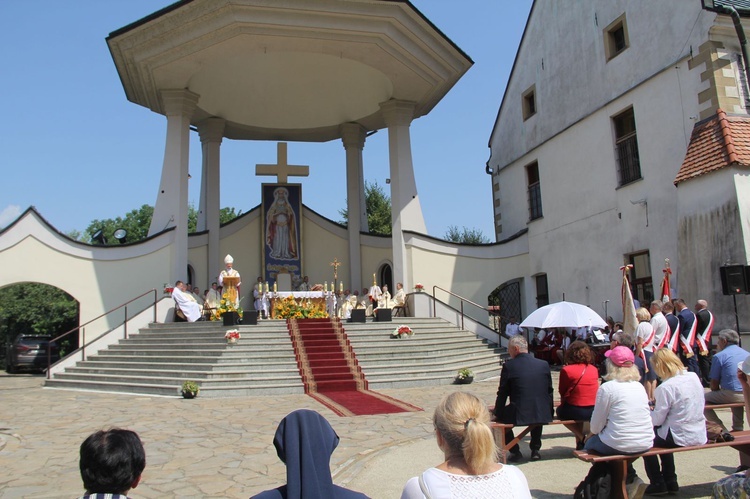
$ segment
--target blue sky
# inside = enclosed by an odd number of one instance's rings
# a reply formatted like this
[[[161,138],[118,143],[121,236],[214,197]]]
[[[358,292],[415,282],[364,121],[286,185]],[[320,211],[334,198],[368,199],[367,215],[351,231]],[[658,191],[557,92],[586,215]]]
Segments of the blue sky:
[[[140,206],[155,203],[164,149],[166,118],[127,101],[105,41],[107,34],[172,3],[168,0],[3,0],[0,4],[0,60],[2,64],[0,91],[5,118],[0,123],[0,229],[32,205],[60,231],[84,230],[93,219],[114,218]],[[533,0],[412,0],[413,4],[474,60],[474,65],[430,114],[414,121],[411,128],[413,157],[418,190],[430,236],[443,237],[449,226],[477,228],[494,241],[491,181],[483,169],[490,153],[487,144],[524,27]],[[344,150],[339,140],[323,144],[289,143],[289,163],[310,165],[310,177],[289,180],[302,183],[304,204],[325,216],[339,222],[339,210],[345,206]],[[221,205],[247,211],[260,203],[260,184],[275,179],[254,175],[256,164],[276,162],[276,143],[224,141],[222,148]],[[369,137],[364,150],[365,178],[384,187],[388,172],[387,131]],[[200,144],[196,134],[191,135],[189,200],[198,207],[200,180]],[[340,174],[330,175],[330,164],[340,165]]]

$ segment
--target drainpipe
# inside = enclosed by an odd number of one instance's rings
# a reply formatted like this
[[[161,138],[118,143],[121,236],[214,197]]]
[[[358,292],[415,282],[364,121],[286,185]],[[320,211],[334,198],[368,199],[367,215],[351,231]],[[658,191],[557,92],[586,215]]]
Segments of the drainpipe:
[[[742,25],[740,16],[737,10],[732,6],[722,6],[716,10],[719,12],[730,15],[733,21],[740,44],[746,78],[746,84],[750,87],[750,68],[748,62],[747,39]],[[749,93],[745,95],[750,95],[750,88],[745,90]]]

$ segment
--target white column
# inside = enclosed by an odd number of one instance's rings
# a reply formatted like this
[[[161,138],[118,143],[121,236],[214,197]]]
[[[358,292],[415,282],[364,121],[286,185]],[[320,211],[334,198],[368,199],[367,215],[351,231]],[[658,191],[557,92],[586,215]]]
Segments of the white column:
[[[413,119],[415,103],[405,101],[391,100],[380,104],[385,123],[388,127],[392,214],[393,282],[403,282],[405,288],[410,289],[413,285],[409,271],[403,233],[404,229],[426,234],[427,232],[417,192],[413,168],[410,139],[410,124]]]
[[[201,193],[197,227],[198,231],[208,230],[208,249],[207,253],[208,287],[215,280],[221,267],[221,258],[219,254],[220,206],[220,151],[226,120],[219,118],[208,118],[198,124],[198,131],[202,145],[202,164]]]
[[[356,123],[347,123],[340,126],[342,140],[346,153],[347,191],[347,205],[348,219],[347,223],[349,252],[350,282],[349,287],[353,290],[362,289],[361,234],[362,230],[367,231],[366,216],[364,205],[363,156],[362,152],[365,144],[366,132],[362,126]],[[362,217],[365,221],[363,230]]]
[[[170,227],[175,227],[175,241],[172,252],[171,282],[187,279],[187,252],[188,182],[190,120],[200,96],[187,90],[162,90],[161,95],[165,114],[167,118],[167,135],[161,179],[153,216],[148,235],[160,232]]]

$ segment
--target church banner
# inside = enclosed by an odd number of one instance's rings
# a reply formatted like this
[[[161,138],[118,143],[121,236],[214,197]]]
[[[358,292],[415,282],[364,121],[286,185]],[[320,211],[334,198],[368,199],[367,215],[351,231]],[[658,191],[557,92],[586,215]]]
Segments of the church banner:
[[[264,281],[271,283],[277,283],[279,274],[289,274],[289,277],[284,276],[284,280],[290,284],[295,282],[302,273],[301,264],[301,216],[302,212],[301,195],[301,184],[262,184],[263,267]],[[283,289],[287,291],[292,289]]]

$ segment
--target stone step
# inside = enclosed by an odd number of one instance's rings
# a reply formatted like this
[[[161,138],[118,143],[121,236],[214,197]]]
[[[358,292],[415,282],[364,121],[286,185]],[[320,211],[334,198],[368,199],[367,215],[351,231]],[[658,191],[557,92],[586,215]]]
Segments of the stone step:
[[[95,381],[49,379],[44,386],[52,388],[128,394],[158,396],[181,397],[181,386],[140,384],[134,383],[114,383]],[[201,388],[199,396],[208,398],[225,397],[241,397],[286,394],[304,394],[304,387],[299,383],[290,383],[280,382],[275,384],[257,385],[243,385],[231,387],[221,386]]]
[[[257,377],[249,376],[244,373],[239,373],[235,375],[212,378],[193,376],[189,373],[183,376],[157,377],[129,375],[85,374],[67,372],[56,375],[55,380],[79,381],[85,382],[121,383],[130,385],[134,384],[143,386],[150,385],[162,386],[169,385],[180,388],[185,380],[192,380],[198,382],[202,389],[211,386],[219,385],[224,386],[258,386],[279,383],[297,383],[302,384],[301,378],[298,373],[294,376],[284,376],[280,375],[264,377]]]
[[[244,376],[261,378],[285,376],[298,377],[299,371],[296,365],[285,367],[275,366],[264,367],[256,366],[242,366],[234,365],[230,368],[219,370],[164,369],[156,370],[147,366],[140,368],[115,368],[95,366],[75,367],[66,370],[66,374],[92,374],[112,376],[172,377],[203,379],[221,379],[228,377]]]

